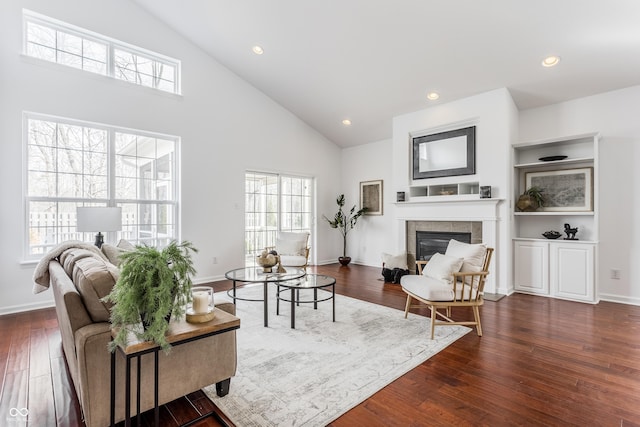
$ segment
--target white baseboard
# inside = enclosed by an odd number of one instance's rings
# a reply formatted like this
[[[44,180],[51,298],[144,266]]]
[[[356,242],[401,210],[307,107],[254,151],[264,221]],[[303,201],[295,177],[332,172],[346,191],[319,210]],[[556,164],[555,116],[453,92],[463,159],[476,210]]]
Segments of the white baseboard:
[[[11,306],[4,307],[0,307],[0,315],[4,315],[24,312],[36,310],[53,307],[55,306],[55,302],[52,298],[52,300],[35,303],[23,304]]]
[[[640,306],[640,298],[637,298],[612,294],[604,294],[600,293],[599,296],[600,301],[605,301],[633,305]]]
[[[213,282],[221,281],[227,279],[222,275],[217,275],[219,276],[214,276],[200,277],[193,279],[193,283],[194,285],[198,285]]]

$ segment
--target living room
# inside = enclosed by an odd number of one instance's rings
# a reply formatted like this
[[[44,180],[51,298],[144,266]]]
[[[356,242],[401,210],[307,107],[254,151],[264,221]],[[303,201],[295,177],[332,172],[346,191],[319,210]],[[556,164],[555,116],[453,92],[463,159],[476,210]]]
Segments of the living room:
[[[407,133],[446,129],[473,122],[478,128],[476,152],[477,171],[473,180],[492,187],[492,197],[500,200],[496,206],[494,243],[496,250],[490,291],[506,295],[513,292],[512,216],[513,206],[511,147],[513,143],[597,132],[601,136],[599,158],[599,229],[597,281],[598,300],[640,305],[639,266],[640,229],[633,226],[640,200],[634,184],[639,182],[635,166],[640,160],[640,127],[634,113],[640,110],[640,85],[636,82],[558,103],[519,111],[508,88],[500,87],[464,98],[395,114],[383,139],[361,141],[358,145],[341,147],[296,116],[152,15],[135,2],[121,1],[103,3],[79,1],[7,0],[1,6],[0,20],[4,36],[0,42],[2,70],[0,82],[0,134],[3,142],[1,199],[6,202],[0,214],[3,234],[0,267],[5,274],[0,286],[0,315],[52,306],[51,293],[31,293],[35,262],[25,258],[25,222],[23,114],[27,112],[180,136],[180,235],[200,249],[195,259],[198,283],[222,280],[226,271],[244,264],[244,177],[247,170],[284,172],[314,178],[316,221],[313,231],[312,265],[334,264],[342,246],[339,236],[320,219],[334,212],[336,195],[344,193],[349,204],[358,204],[360,182],[372,180],[383,180],[384,215],[365,217],[349,240],[349,252],[354,264],[378,268],[383,252],[398,253],[405,250],[395,193],[409,190]],[[160,92],[35,59],[23,54],[23,8],[181,60],[182,66],[182,91],[180,95]],[[620,278],[612,278],[611,270],[620,271]],[[259,56],[247,58],[258,66]],[[636,42],[636,34],[623,43]]]

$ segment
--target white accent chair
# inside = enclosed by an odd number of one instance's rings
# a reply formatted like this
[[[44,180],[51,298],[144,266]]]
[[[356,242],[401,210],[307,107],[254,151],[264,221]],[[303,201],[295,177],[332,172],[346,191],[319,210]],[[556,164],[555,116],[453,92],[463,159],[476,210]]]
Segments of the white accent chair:
[[[284,267],[296,267],[306,269],[308,262],[309,252],[308,241],[310,234],[306,232],[279,232],[276,241],[275,246],[266,248],[268,250],[274,249],[280,257],[280,264]]]
[[[421,303],[427,305],[431,311],[431,339],[433,339],[435,326],[446,325],[475,325],[478,336],[482,336],[479,308],[484,302],[483,297],[484,287],[489,266],[494,249],[488,248],[483,244],[467,244],[451,239],[444,255],[437,253],[428,261],[415,261],[418,267],[419,275],[406,275],[401,278],[401,285],[403,290],[407,295],[405,310],[406,319],[410,308],[422,307]],[[451,318],[451,307],[471,307],[474,317],[474,321],[456,321]],[[412,305],[413,299],[419,303]],[[444,309],[445,314],[437,310]]]

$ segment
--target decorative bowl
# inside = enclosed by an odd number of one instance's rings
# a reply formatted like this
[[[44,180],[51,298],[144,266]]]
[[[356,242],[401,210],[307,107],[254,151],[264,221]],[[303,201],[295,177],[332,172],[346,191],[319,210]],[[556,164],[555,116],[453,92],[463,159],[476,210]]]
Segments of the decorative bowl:
[[[560,237],[561,235],[562,234],[556,231],[552,230],[551,231],[547,231],[541,234],[546,238],[549,239],[556,239]]]
[[[563,155],[556,155],[552,156],[548,156],[539,158],[538,160],[546,162],[551,161],[557,161],[566,159],[569,156]]]
[[[279,256],[271,254],[268,254],[257,257],[257,263],[263,268],[264,272],[270,272],[272,271],[272,267],[278,264],[279,260]]]

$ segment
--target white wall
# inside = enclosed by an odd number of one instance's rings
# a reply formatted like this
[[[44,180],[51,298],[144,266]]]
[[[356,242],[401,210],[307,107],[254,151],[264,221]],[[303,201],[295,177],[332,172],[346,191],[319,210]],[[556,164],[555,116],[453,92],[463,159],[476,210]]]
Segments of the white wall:
[[[21,264],[24,238],[24,218],[22,192],[22,111],[29,111],[175,135],[182,137],[182,211],[182,238],[193,242],[200,252],[196,257],[197,281],[220,279],[227,270],[243,265],[244,193],[244,172],[248,169],[286,172],[317,178],[317,208],[320,213],[333,211],[336,189],[341,187],[339,148],[287,111],[129,1],[67,0],[3,0],[0,6],[0,111],[0,141],[2,152],[0,160],[0,199],[3,203],[0,213],[0,314],[52,304],[52,293],[31,294],[33,266]],[[22,7],[87,29],[182,60],[183,96],[175,96],[65,67],[22,57]],[[331,259],[338,253],[334,235],[326,227],[318,227],[316,259]],[[218,264],[211,263],[214,256],[218,258]]]
[[[598,286],[600,299],[614,301],[640,304],[640,207],[640,122],[637,115],[640,110],[640,85],[630,88],[614,91],[546,107],[522,111],[519,115],[520,130],[519,141],[525,141],[595,132],[599,132],[601,136],[599,151],[600,169],[599,213],[600,217],[599,271]],[[610,269],[621,269],[621,279],[615,280],[610,278]]]
[[[497,242],[494,258],[495,266],[493,289],[487,289],[488,292],[510,293],[513,288],[511,277],[510,207],[512,204],[510,176],[510,146],[517,134],[517,109],[507,89],[500,89],[457,101],[429,108],[394,118],[393,143],[393,167],[392,192],[405,191],[408,195],[411,182],[411,136],[422,133],[427,134],[472,125],[476,125],[476,171],[475,175],[420,180],[416,185],[426,185],[473,181],[492,186],[492,198],[506,199],[498,205]],[[396,235],[393,241],[404,241]],[[425,203],[424,209],[429,210],[429,204]],[[402,232],[394,229],[394,234]],[[405,249],[397,247],[398,251]]]
[[[392,166],[391,162],[392,140],[384,140],[364,145],[342,149],[342,184],[340,192],[344,192],[346,199],[346,206],[349,210],[354,204],[360,209],[360,182],[376,180],[383,180],[383,215],[365,215],[360,218],[354,230],[348,234],[347,251],[347,256],[351,256],[354,263],[372,266],[381,267],[381,252],[393,253],[395,249],[389,237],[394,224],[393,214],[394,210],[395,194],[392,183]],[[328,213],[335,213],[337,208]],[[337,230],[331,230],[338,234]]]

